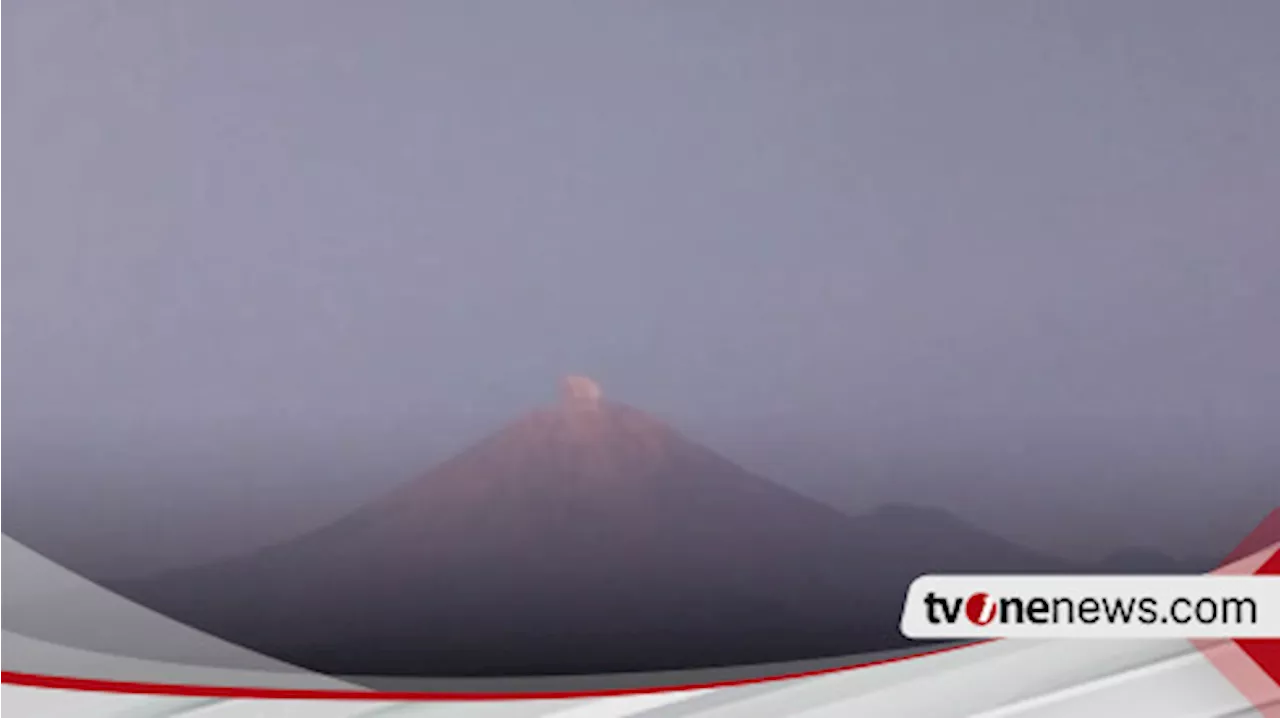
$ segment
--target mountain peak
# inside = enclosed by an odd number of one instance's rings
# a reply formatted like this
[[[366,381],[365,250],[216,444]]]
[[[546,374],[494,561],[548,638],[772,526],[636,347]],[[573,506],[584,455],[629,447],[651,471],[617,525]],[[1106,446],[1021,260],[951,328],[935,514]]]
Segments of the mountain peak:
[[[562,380],[562,405],[532,410],[413,481],[318,530],[268,549],[127,588],[129,598],[228,640],[321,673],[432,676],[556,675],[665,670],[816,658],[902,645],[897,626],[906,587],[920,573],[1030,571],[1057,564],[969,527],[941,511],[895,506],[859,520],[749,472],[638,408],[602,398],[599,384],[583,375]]]
[[[578,409],[597,409],[602,395],[600,385],[595,381],[583,375],[570,375],[561,380],[561,396],[563,404],[567,407]]]

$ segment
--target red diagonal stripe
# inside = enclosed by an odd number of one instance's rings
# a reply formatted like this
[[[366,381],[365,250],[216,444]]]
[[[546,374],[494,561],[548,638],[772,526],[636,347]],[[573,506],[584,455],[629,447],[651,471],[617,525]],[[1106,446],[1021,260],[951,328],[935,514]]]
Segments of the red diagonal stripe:
[[[1229,564],[1254,554],[1280,541],[1280,508],[1275,508],[1257,525],[1223,561],[1221,565]]]
[[[1221,673],[1267,718],[1280,718],[1280,704],[1274,703],[1276,689],[1280,684],[1280,639],[1245,639],[1230,642],[1238,651],[1233,655],[1213,650],[1211,641],[1192,641]],[[1259,553],[1280,541],[1280,509],[1273,509],[1221,563],[1226,566]],[[1280,549],[1270,555],[1254,573],[1269,575],[1280,574]]]
[[[1280,639],[1249,639],[1236,641],[1242,650],[1270,677],[1273,682],[1280,684]],[[1280,575],[1280,550],[1277,550],[1259,569],[1256,573],[1260,575]]]

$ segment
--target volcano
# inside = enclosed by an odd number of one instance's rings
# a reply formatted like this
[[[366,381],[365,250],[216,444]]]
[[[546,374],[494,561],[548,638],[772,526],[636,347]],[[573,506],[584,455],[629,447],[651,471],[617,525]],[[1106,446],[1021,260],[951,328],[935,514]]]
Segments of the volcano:
[[[859,519],[750,473],[639,409],[605,400],[592,380],[573,376],[558,404],[532,412],[389,495],[313,533],[245,557],[119,585],[116,590],[175,618],[266,654],[325,673],[357,675],[473,676],[573,674],[708,667],[841,655],[904,644],[896,628],[906,587],[920,572],[944,570],[1023,571],[1055,569],[1055,562],[928,511],[896,507]]]

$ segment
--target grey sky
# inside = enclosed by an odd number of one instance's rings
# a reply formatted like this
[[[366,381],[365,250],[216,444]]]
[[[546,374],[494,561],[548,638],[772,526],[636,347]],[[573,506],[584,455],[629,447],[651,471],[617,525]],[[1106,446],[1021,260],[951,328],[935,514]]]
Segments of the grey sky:
[[[49,446],[122,440],[112,456],[141,461],[195,435],[206,459],[238,441],[358,444],[393,482],[553,394],[558,376],[579,371],[599,379],[608,394],[650,410],[755,469],[842,501],[935,500],[989,523],[1021,506],[1053,507],[1058,525],[1029,509],[1006,532],[1071,552],[1146,538],[1183,552],[1228,536],[1280,494],[1280,168],[1280,5],[1273,2],[946,3],[236,2],[5,3],[4,82],[10,154],[5,162],[4,379],[6,478],[32,504],[103,480],[91,471],[38,471]],[[134,493],[286,496],[308,488],[306,472],[194,481],[161,471],[130,472]],[[344,469],[316,484],[348,496],[359,479]]]

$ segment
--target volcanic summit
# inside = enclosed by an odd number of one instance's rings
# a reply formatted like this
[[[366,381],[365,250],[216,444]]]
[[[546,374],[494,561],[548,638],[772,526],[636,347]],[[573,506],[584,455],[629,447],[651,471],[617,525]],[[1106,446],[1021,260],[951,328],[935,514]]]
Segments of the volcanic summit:
[[[595,409],[603,395],[599,384],[588,377],[577,375],[571,375],[564,378],[561,383],[562,399],[566,406],[576,408]]]
[[[925,568],[940,569],[948,554],[982,556],[983,566],[1033,564],[1017,551],[980,543],[981,552],[964,552],[964,541],[942,539],[942,554],[914,540],[896,540],[893,526],[853,519],[831,507],[758,477],[643,411],[602,398],[599,384],[580,375],[563,379],[561,402],[531,412],[390,494],[308,535],[241,558],[117,587],[125,595],[204,630],[290,662],[327,673],[438,676],[533,675],[674,669],[776,661],[845,654],[902,643],[896,623],[905,585]]]

